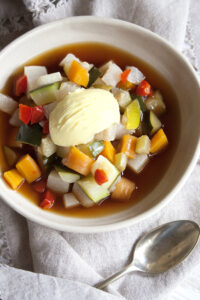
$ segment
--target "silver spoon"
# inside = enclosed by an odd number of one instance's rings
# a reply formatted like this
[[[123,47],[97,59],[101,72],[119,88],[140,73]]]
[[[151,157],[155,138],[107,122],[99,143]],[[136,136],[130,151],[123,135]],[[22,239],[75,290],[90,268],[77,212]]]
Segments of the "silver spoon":
[[[130,272],[135,271],[139,271],[152,274],[161,273],[171,268],[179,263],[185,258],[186,258],[196,244],[198,240],[200,232],[199,226],[194,222],[186,220],[179,220],[181,221],[176,221],[165,224],[154,229],[140,238],[135,247],[133,254],[133,258],[131,263],[120,271],[104,281],[96,285],[95,287],[101,289],[105,288],[109,284],[125,275]]]

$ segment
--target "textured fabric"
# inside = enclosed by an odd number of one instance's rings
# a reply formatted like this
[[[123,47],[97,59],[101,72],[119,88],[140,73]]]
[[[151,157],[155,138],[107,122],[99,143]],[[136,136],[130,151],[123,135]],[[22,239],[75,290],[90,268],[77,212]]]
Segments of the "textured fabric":
[[[125,266],[130,260],[134,243],[143,233],[163,223],[179,219],[191,219],[200,224],[200,204],[199,197],[200,189],[199,182],[200,166],[197,165],[186,185],[172,201],[154,216],[131,227],[113,232],[94,234],[84,234],[63,233],[49,229],[26,220],[0,201],[0,264],[0,296],[3,300],[12,299],[34,299],[115,299],[158,300],[167,298],[169,294],[192,270],[200,260],[200,245],[198,245],[189,257],[179,266],[161,275],[150,276],[139,273],[130,274],[113,283],[109,288],[107,293],[92,288],[93,285]],[[191,27],[194,19],[189,18],[189,0],[183,0],[67,0],[26,0],[4,1],[0,0],[0,44],[1,48],[13,39],[34,26],[62,18],[75,15],[93,15],[119,18],[145,27],[161,35],[175,45],[179,50],[183,50],[194,67],[198,69],[199,62],[195,55],[198,50],[193,39]],[[192,16],[197,14],[192,5]]]

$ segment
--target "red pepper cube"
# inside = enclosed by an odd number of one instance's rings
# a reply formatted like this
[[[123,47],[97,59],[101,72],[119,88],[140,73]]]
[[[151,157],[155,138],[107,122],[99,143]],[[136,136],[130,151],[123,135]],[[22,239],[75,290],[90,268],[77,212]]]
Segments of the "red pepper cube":
[[[136,94],[140,96],[146,96],[150,95],[152,90],[151,91],[151,86],[147,81],[143,80],[138,86],[136,90]]]
[[[38,123],[44,119],[45,115],[44,108],[41,106],[35,106],[37,107],[32,107],[31,123],[31,125],[36,124],[34,123]]]
[[[129,69],[125,70],[125,71],[121,73],[121,82],[124,83],[127,81],[128,76],[131,71],[132,70]]]
[[[45,191],[46,187],[46,180],[42,179],[34,183],[33,184],[32,186],[35,191],[39,193],[43,193]]]
[[[49,134],[49,121],[47,120],[45,120],[43,127],[43,134],[45,135]]]
[[[54,205],[56,197],[53,192],[52,192],[49,190],[47,190],[44,195],[42,202],[40,203],[40,207],[44,209],[49,209]]]
[[[27,89],[27,76],[25,75],[23,75],[19,77],[16,81],[16,88],[15,92],[16,96],[21,96],[21,95],[26,93]]]
[[[101,185],[108,181],[108,178],[104,170],[99,169],[98,168],[95,172],[94,176],[95,180],[99,186],[100,185]]]
[[[27,125],[30,122],[32,114],[32,107],[22,104],[19,104],[19,119],[24,123]]]

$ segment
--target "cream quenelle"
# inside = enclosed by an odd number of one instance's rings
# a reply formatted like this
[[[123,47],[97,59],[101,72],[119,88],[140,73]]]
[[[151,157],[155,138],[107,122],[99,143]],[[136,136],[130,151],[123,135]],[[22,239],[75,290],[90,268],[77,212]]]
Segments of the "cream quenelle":
[[[97,89],[91,88],[89,89],[76,91],[66,96],[63,100],[58,103],[50,114],[49,121],[49,128],[52,141],[57,145],[66,147],[81,144],[85,144],[93,140],[94,135],[108,128],[112,125],[120,122],[120,114],[118,102],[110,92],[102,89]]]

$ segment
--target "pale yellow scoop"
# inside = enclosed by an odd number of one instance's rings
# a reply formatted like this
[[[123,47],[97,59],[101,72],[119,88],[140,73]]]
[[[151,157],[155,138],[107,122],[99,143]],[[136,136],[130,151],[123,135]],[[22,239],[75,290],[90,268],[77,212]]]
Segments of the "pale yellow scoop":
[[[91,88],[83,90],[76,91],[66,96],[62,101],[58,103],[50,114],[49,121],[50,134],[53,142],[57,145],[66,147],[69,146],[88,143],[93,139],[95,134],[100,132],[110,127],[112,124],[120,122],[120,115],[118,102],[110,92],[102,89]]]

